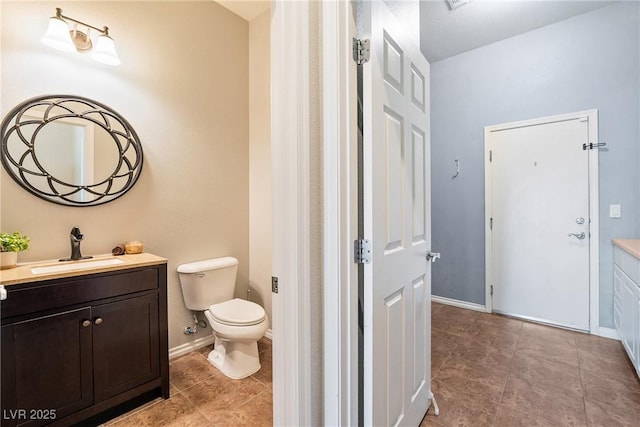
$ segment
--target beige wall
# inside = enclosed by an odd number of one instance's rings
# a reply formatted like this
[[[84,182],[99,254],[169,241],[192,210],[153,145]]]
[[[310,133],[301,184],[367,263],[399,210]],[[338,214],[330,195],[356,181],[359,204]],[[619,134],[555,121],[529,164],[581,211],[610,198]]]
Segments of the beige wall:
[[[249,203],[250,207],[249,218],[250,263],[249,274],[249,282],[251,290],[251,300],[259,303],[264,306],[271,324],[272,315],[271,292],[271,241],[272,237],[271,210],[271,167],[270,134],[270,11],[267,11],[249,22],[249,132]]]
[[[2,114],[24,99],[43,94],[75,94],[92,98],[113,108],[128,120],[141,138],[144,151],[144,168],[138,184],[120,199],[102,206],[79,208],[59,206],[34,197],[19,187],[2,170],[0,191],[2,231],[18,230],[32,237],[31,249],[19,255],[21,261],[58,258],[70,254],[68,232],[77,224],[85,235],[83,254],[105,253],[124,240],[144,240],[145,251],[169,258],[169,339],[171,348],[212,333],[209,327],[188,338],[181,331],[193,321],[184,305],[176,271],[178,264],[214,257],[233,256],[240,260],[236,295],[245,297],[249,279],[249,108],[248,69],[249,27],[246,21],[213,2],[137,2],[115,3],[57,2],[1,2]],[[38,42],[57,6],[72,17],[100,26],[108,25],[122,61],[122,66],[112,67],[93,62],[89,57],[55,51]]]

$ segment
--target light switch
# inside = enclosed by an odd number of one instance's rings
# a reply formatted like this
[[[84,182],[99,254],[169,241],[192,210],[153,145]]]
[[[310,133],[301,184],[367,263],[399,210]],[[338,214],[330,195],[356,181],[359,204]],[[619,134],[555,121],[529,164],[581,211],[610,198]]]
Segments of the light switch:
[[[610,205],[610,209],[609,216],[612,218],[620,218],[621,216],[621,205],[619,204],[612,204]]]

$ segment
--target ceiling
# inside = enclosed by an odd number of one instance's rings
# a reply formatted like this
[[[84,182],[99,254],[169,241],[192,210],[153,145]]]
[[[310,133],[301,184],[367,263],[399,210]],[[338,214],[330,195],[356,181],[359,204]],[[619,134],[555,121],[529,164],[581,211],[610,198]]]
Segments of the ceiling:
[[[248,21],[252,20],[270,8],[270,0],[215,0],[215,1]]]
[[[511,37],[578,15],[612,4],[617,0],[474,0],[452,11],[446,0],[420,0],[420,39],[422,52],[431,63]],[[270,8],[270,0],[214,0],[249,22]]]
[[[454,10],[450,10],[447,0],[422,0],[420,3],[421,51],[431,63],[541,27],[612,4],[617,0],[600,1],[585,0],[474,0]]]

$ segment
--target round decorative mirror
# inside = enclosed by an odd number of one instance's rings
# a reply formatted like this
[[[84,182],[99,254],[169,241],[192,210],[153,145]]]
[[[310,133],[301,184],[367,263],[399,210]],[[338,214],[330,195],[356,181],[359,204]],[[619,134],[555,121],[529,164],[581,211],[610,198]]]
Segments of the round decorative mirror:
[[[141,143],[135,131],[123,117],[105,105],[89,99],[77,96],[52,95],[33,98],[20,104],[10,111],[0,126],[2,150],[0,154],[3,166],[10,176],[23,188],[36,196],[54,203],[71,206],[93,206],[109,202],[123,195],[136,183],[142,169],[143,155]]]

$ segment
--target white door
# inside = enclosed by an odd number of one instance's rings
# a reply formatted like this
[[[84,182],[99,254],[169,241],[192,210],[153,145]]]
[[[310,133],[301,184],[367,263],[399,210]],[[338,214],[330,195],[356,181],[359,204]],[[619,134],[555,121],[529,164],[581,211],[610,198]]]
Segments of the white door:
[[[401,26],[390,13],[382,1],[359,3],[359,30],[363,37],[371,40],[371,60],[362,66],[363,91],[364,177],[364,234],[372,243],[372,262],[364,268],[364,425],[418,425],[428,409],[430,386],[430,327],[431,321],[430,298],[431,291],[430,266],[425,257],[431,243],[430,226],[429,63],[405,35]]]
[[[583,149],[583,144],[589,144],[589,120],[585,117],[563,120],[545,119],[532,123],[494,127],[488,134],[491,153],[490,174],[491,262],[493,293],[492,303],[494,311],[552,324],[588,331],[590,318],[589,248],[590,242],[589,175],[589,151]]]

